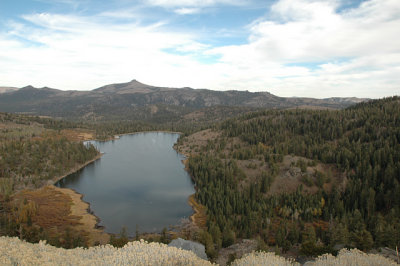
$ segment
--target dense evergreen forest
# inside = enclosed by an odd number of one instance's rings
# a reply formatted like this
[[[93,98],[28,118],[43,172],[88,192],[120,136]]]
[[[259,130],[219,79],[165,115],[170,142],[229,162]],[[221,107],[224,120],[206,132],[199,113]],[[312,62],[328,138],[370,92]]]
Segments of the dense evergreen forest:
[[[206,146],[190,157],[188,164],[189,170],[196,184],[196,197],[199,202],[207,207],[207,231],[214,244],[207,247],[209,255],[215,256],[218,249],[232,244],[236,237],[241,238],[259,237],[261,243],[279,247],[286,251],[296,245],[304,255],[317,255],[328,251],[333,252],[338,245],[368,250],[374,247],[388,246],[393,248],[400,245],[400,97],[393,97],[359,104],[353,107],[338,111],[288,110],[268,110],[252,113],[231,119],[218,126],[216,130],[221,132],[221,137],[209,140]],[[314,182],[319,184],[317,193],[304,193],[302,184],[295,192],[274,194],[268,193],[271,184],[277,177],[277,168],[285,155],[301,156],[305,160],[299,161],[300,167],[307,167],[306,160],[311,164],[320,163],[337,167],[346,176],[345,187],[333,187],[329,192],[322,186],[332,178],[322,174],[318,175]],[[237,165],[240,160],[254,160],[260,157],[269,168],[244,187],[242,180],[246,180],[246,176]],[[239,138],[246,146],[235,144],[234,138]]]

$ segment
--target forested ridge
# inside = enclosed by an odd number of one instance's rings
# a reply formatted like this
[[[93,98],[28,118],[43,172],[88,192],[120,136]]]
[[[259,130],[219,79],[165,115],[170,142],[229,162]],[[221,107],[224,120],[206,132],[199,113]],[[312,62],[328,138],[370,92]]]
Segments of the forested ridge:
[[[33,117],[21,115],[7,114],[0,114],[1,131],[0,146],[0,179],[1,185],[0,194],[11,195],[15,188],[34,187],[40,187],[48,180],[64,174],[77,165],[82,164],[100,154],[92,145],[85,145],[81,142],[68,140],[66,136],[57,131],[62,128],[77,127],[77,125],[67,121],[59,121],[46,118]]]
[[[47,215],[43,210],[42,206],[52,206],[60,217],[47,217],[48,222],[53,219],[62,220],[61,214],[67,217],[69,213],[69,199],[61,194],[41,192],[33,190],[53,183],[55,179],[60,177],[94,159],[99,153],[94,146],[75,139],[81,132],[69,128],[78,128],[81,124],[40,117],[12,114],[0,113],[0,235],[18,236],[28,241],[36,242],[40,239],[46,239],[54,245],[69,247],[80,245],[85,245],[84,236],[76,233],[69,229],[65,232],[58,232],[55,226],[44,227],[37,225],[38,217]],[[44,201],[40,207],[34,200],[28,200],[24,195],[31,192],[35,194],[37,198]],[[69,240],[61,244],[58,237]],[[64,223],[67,227],[71,221],[64,219]],[[58,200],[61,205],[50,205]]]
[[[189,170],[196,184],[196,199],[207,208],[207,230],[214,245],[208,245],[208,253],[212,255],[222,246],[227,246],[234,242],[236,237],[240,238],[259,237],[261,243],[279,247],[286,251],[297,245],[304,255],[315,255],[328,251],[333,252],[336,244],[368,250],[374,247],[388,246],[393,248],[400,243],[400,97],[392,97],[359,104],[353,107],[338,111],[286,110],[267,110],[248,114],[222,123],[216,130],[221,132],[221,137],[212,139],[189,158],[188,164]],[[316,193],[305,193],[302,188],[308,185],[307,180],[294,192],[274,194],[268,193],[271,185],[278,176],[278,169],[285,155],[299,156],[305,159],[297,161],[298,166],[305,169],[310,165],[318,163],[335,166],[346,176],[343,187],[335,186],[329,191],[323,186],[333,178],[318,172],[315,178],[308,181],[317,184],[319,188]],[[263,171],[256,179],[248,179],[237,165],[242,160],[248,160],[267,165],[267,171]],[[239,138],[246,146],[235,144],[234,138]],[[248,180],[247,185],[243,185],[243,180]]]

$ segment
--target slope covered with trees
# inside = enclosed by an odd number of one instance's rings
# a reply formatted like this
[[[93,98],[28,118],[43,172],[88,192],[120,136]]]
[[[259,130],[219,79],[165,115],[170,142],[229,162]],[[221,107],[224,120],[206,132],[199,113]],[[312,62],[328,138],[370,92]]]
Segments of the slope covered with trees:
[[[20,189],[26,187],[40,187],[48,180],[66,173],[76,166],[84,163],[96,157],[99,153],[92,145],[85,145],[81,142],[68,140],[68,136],[63,135],[58,129],[72,125],[72,123],[34,117],[22,116],[24,115],[0,114],[1,131],[0,138],[0,194],[9,195],[13,192],[14,188]]]
[[[48,193],[48,190],[36,190],[31,192],[35,195],[36,201],[27,197],[28,189],[36,189],[52,183],[58,178],[67,174],[93,160],[100,155],[93,145],[84,145],[78,135],[87,133],[78,129],[79,124],[51,119],[21,115],[0,113],[0,235],[18,236],[24,239],[35,242],[41,239],[52,239],[51,243],[61,245],[54,235],[60,235],[65,241],[65,246],[85,245],[83,237],[71,231],[56,232],[55,222],[61,226],[72,226],[77,218],[70,215],[71,198],[60,193]],[[39,218],[48,215],[47,209],[54,209],[53,216],[47,217],[47,224],[38,222]],[[74,237],[77,241],[72,244]],[[71,127],[76,129],[65,130]]]
[[[193,151],[188,161],[188,168],[196,184],[196,200],[207,207],[207,229],[215,244],[209,247],[209,254],[215,253],[221,246],[227,246],[234,242],[236,237],[245,238],[256,237],[270,245],[277,245],[287,252],[292,246],[300,246],[300,251],[306,255],[315,255],[330,251],[338,244],[368,250],[373,247],[388,246],[393,248],[400,243],[400,97],[393,97],[359,104],[353,107],[337,111],[287,110],[269,110],[252,113],[226,121],[217,127],[220,137],[207,140],[207,144]],[[331,189],[327,189],[326,183],[332,183],[331,179],[336,177],[317,172],[314,178],[307,180],[319,186],[318,192],[306,193],[303,188],[307,186],[306,179],[294,192],[268,193],[272,183],[280,178],[279,167],[285,157],[290,155],[305,158],[297,162],[300,168],[306,169],[316,163],[337,168],[345,178],[341,186],[331,185]],[[258,176],[249,178],[240,166],[242,160],[250,160],[256,169],[264,165]],[[180,145],[184,144],[186,139],[180,139]]]

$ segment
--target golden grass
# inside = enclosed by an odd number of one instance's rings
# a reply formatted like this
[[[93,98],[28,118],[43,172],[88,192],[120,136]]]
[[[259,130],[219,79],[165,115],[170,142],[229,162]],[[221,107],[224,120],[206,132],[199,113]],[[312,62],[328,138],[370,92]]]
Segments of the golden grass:
[[[25,199],[28,201],[34,202],[37,207],[37,210],[35,214],[32,218],[32,222],[37,225],[44,228],[52,228],[56,227],[61,228],[65,228],[68,226],[75,226],[79,224],[79,217],[77,216],[71,215],[70,207],[72,203],[71,197],[54,189],[54,186],[47,186],[37,190],[24,190],[19,193],[15,195],[14,201],[17,205]]]
[[[62,232],[69,228],[87,239],[87,243],[90,247],[96,243],[104,244],[108,243],[109,235],[103,232],[101,229],[95,228],[97,223],[97,218],[93,215],[88,213],[89,204],[81,200],[82,195],[72,190],[60,188],[51,185],[36,190],[24,190],[15,195],[14,199],[14,203],[17,206],[26,199],[29,202],[33,202],[36,206],[36,211],[32,218],[32,222],[37,225],[53,232],[58,233]]]
[[[88,245],[91,246],[95,244],[96,242],[100,244],[104,244],[108,243],[109,239],[109,235],[105,233],[102,229],[96,228],[96,225],[98,221],[96,216],[93,215],[89,213],[88,214],[89,204],[82,200],[82,195],[70,189],[54,187],[55,190],[71,198],[72,202],[70,210],[73,217],[79,217],[79,224],[73,228],[76,230],[88,232]]]

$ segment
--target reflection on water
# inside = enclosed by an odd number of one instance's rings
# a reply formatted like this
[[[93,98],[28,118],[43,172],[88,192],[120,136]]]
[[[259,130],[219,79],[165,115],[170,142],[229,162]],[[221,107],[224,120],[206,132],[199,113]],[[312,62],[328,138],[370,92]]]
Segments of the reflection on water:
[[[61,187],[71,188],[84,195],[83,199],[91,204],[91,209],[101,220],[100,225],[105,226],[107,232],[119,233],[122,227],[126,227],[130,235],[134,235],[136,224],[141,232],[159,232],[165,227],[178,224],[180,219],[188,217],[193,213],[187,202],[189,195],[194,193],[193,185],[181,161],[185,158],[172,148],[179,135],[170,133],[153,132],[122,136],[119,140],[104,142],[92,142],[100,151],[105,153],[101,159],[60,181],[57,185]]]

